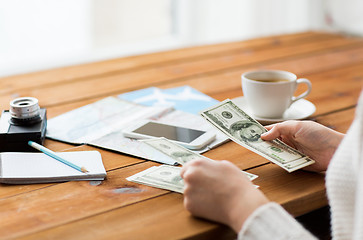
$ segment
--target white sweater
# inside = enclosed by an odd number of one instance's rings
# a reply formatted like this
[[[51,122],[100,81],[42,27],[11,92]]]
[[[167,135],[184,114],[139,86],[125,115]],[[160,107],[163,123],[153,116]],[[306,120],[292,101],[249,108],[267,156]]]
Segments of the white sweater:
[[[326,185],[329,204],[331,209],[332,237],[338,240],[345,239],[354,240],[363,239],[363,93],[362,93],[357,107],[355,119],[336,152],[329,165],[326,176]],[[279,205],[275,203],[269,203],[259,208],[247,219],[238,236],[239,239],[316,239],[306,230],[291,216]]]

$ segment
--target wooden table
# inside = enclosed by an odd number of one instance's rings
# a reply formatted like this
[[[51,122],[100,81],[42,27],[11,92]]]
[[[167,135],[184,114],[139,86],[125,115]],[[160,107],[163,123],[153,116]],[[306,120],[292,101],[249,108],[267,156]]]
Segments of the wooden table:
[[[167,88],[188,85],[218,100],[242,96],[240,74],[253,69],[280,69],[294,72],[300,77],[308,78],[312,82],[313,90],[307,99],[315,104],[317,109],[311,119],[342,132],[346,132],[354,116],[355,106],[363,84],[363,39],[325,33],[307,32],[302,33],[214,45],[203,46],[145,55],[130,57],[15,76],[0,79],[0,105],[2,109],[8,109],[9,101],[15,97],[24,96],[32,96],[38,98],[41,106],[48,109],[48,119],[105,97],[152,86]],[[229,229],[222,225],[192,217],[183,207],[183,195],[130,182],[124,178],[157,164],[152,162],[108,151],[97,149],[101,153],[108,176],[106,180],[99,184],[92,184],[86,181],[51,184],[19,185],[0,185],[0,238],[41,239],[172,239],[189,238],[193,239],[232,238],[236,235]],[[213,159],[228,159],[242,169],[258,175],[258,179],[254,181],[267,196],[271,200],[279,203],[295,217],[326,205],[324,175],[302,171],[298,171],[290,174],[259,156],[232,142],[229,142],[204,154]],[[45,146],[57,151],[79,151],[96,149],[90,146],[75,146],[46,139]]]

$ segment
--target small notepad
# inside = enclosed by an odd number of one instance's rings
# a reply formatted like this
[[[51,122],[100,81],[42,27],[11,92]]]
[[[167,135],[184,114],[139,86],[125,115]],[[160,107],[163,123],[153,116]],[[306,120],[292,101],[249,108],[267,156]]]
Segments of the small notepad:
[[[86,173],[80,172],[46,155],[42,153],[26,153],[10,152],[0,153],[0,183],[17,184],[24,184],[39,183],[71,181],[88,180],[104,180],[106,173],[102,160],[101,155],[98,151],[78,151],[76,152],[58,152],[57,155],[79,166],[85,167],[90,172]]]

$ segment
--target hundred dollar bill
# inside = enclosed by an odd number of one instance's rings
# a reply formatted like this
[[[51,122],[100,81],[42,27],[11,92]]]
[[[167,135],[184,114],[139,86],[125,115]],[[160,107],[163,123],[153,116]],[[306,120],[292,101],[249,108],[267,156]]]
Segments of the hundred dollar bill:
[[[164,189],[169,190],[176,192],[183,193],[184,182],[180,175],[181,167],[172,166],[168,165],[161,165],[159,166],[155,166],[145,170],[127,178],[126,179],[130,181],[150,186]]]
[[[168,190],[180,193],[183,193],[184,184],[183,180],[180,175],[181,167],[172,166],[168,165],[161,165],[159,166],[155,166],[138,173],[127,178],[126,179],[133,182],[149,186]],[[259,188],[260,187],[254,184],[255,188]]]
[[[155,138],[157,139],[153,139],[139,140],[141,141],[155,149],[155,150],[159,151],[168,156],[180,164],[183,165],[188,162],[197,159],[201,159],[201,158],[209,160],[213,160],[204,156],[194,152],[182,146],[172,142],[165,138]],[[251,181],[257,178],[258,176],[254,174],[243,171],[242,171]]]
[[[281,167],[289,172],[291,172],[315,163],[315,161],[279,140],[278,139],[271,141],[263,141],[260,136],[263,133],[267,131],[262,125],[250,116],[241,109],[230,100],[226,98],[226,100],[208,109],[202,111],[201,115],[213,125],[227,135],[232,140],[242,146],[262,156]]]

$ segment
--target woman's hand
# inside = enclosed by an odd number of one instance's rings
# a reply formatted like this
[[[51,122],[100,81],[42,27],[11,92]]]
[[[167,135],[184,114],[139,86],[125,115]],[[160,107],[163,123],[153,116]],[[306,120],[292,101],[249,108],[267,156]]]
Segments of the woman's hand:
[[[270,131],[261,135],[262,140],[272,140],[278,138],[287,144],[298,150],[316,161],[316,163],[303,169],[313,171],[325,171],[327,168],[334,153],[344,136],[345,135],[312,121],[287,121],[285,122],[279,123],[265,127]]]
[[[252,212],[260,206],[268,202],[267,198],[257,189],[251,183],[238,167],[227,161],[213,161],[202,159],[191,161],[184,165],[181,172],[181,176],[184,180],[185,185],[184,192],[184,204],[187,210],[191,212],[194,216],[200,217],[225,224],[229,226],[237,232],[239,232],[244,222]]]
[[[193,215],[222,223],[229,226],[237,232],[241,230],[243,224],[248,217],[259,207],[267,203],[268,199],[257,189],[252,184],[242,172],[234,165],[227,161],[213,161],[202,159],[189,162],[182,167],[181,176],[184,180],[185,185],[184,192],[184,205]],[[316,161],[316,163],[305,168],[307,170],[318,171],[322,171],[326,170],[331,158],[342,139],[345,135],[311,121],[288,121],[265,127],[270,131],[260,136],[264,140],[272,140],[278,138],[307,155]]]

